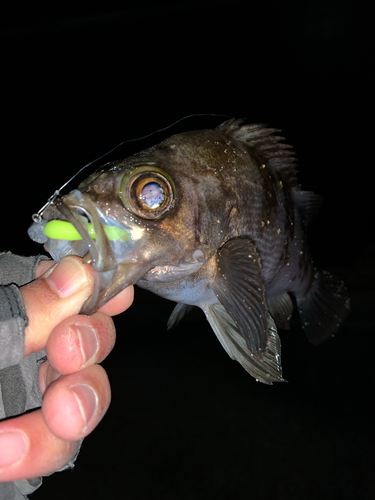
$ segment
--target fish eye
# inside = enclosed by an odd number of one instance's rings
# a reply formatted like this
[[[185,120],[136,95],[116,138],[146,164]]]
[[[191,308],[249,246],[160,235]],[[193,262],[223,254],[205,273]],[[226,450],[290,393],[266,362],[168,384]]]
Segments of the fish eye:
[[[142,166],[134,169],[129,172],[123,177],[121,185],[121,198],[126,208],[136,215],[146,219],[157,219],[164,215],[172,209],[174,205],[174,185],[172,180],[168,174],[159,168],[151,166]]]

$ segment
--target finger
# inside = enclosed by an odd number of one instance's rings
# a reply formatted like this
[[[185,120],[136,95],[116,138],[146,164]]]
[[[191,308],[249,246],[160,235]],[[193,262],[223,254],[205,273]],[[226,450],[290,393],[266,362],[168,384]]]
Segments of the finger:
[[[42,410],[39,410],[2,422],[0,429],[0,481],[4,482],[47,475],[62,468],[75,454],[78,449],[78,443],[63,440],[53,435],[48,428],[45,422],[42,414]]]
[[[36,270],[35,275],[35,279],[39,278],[41,276],[46,272],[54,265],[55,265],[55,261],[51,260],[44,260],[40,262]]]
[[[62,376],[48,386],[43,398],[42,413],[48,427],[53,434],[62,439],[72,441],[81,439],[89,434],[98,424],[109,407],[111,397],[110,394],[110,386],[106,372],[100,365],[94,365],[78,372],[66,376]]]
[[[38,375],[40,391],[43,395],[49,385],[62,376],[62,374],[55,370],[48,360],[41,364],[39,371],[39,377]]]
[[[69,256],[50,268],[44,275],[20,289],[25,303],[29,323],[25,331],[25,356],[43,348],[51,331],[64,319],[79,312],[83,304],[93,291],[93,271],[90,265],[84,265],[81,259]]]
[[[101,366],[96,365],[71,375],[61,377],[50,385],[45,393],[42,409],[2,422],[0,426],[0,481],[12,481],[29,477],[35,477],[51,473],[63,467],[75,454],[78,446],[77,441],[88,435],[100,421],[108,408],[110,401],[110,387],[106,373]]]
[[[133,286],[129,286],[118,294],[107,303],[99,309],[99,310],[105,314],[112,316],[119,314],[123,312],[132,304],[134,297],[134,290]],[[35,277],[38,278],[40,277],[52,267],[56,263],[52,260],[47,261],[42,261],[38,266]]]
[[[134,299],[134,286],[129,286],[120,292],[108,302],[106,304],[99,308],[99,311],[105,314],[112,316],[117,315],[123,312],[130,307]]]
[[[67,318],[54,328],[47,342],[47,356],[49,361],[58,372],[62,374],[72,373],[81,369],[103,361],[111,351],[115,342],[115,327],[112,318],[102,313],[98,312],[91,316],[77,315]]]

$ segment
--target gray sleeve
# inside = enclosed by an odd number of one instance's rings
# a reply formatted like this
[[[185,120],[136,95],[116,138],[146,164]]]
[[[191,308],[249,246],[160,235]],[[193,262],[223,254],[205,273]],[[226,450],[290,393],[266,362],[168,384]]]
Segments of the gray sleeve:
[[[41,406],[42,396],[39,389],[38,379],[39,365],[46,359],[44,350],[32,354],[23,359],[24,343],[24,329],[28,321],[22,296],[18,288],[34,279],[36,269],[41,260],[47,260],[46,256],[23,257],[7,253],[0,255],[0,419],[21,414],[28,410]],[[24,500],[27,494],[31,493],[42,484],[42,478],[36,478],[12,482],[0,483],[0,500]]]
[[[32,281],[35,276],[36,270],[40,262],[44,260],[50,260],[47,256],[43,255],[31,256],[27,257],[16,255],[8,252],[0,253],[0,285],[7,285],[12,283],[21,286]]]
[[[36,269],[41,260],[47,260],[45,256],[38,256],[24,257],[3,252],[0,256],[0,370],[9,366],[15,365],[23,361],[24,341],[24,330],[28,323],[22,295],[18,287],[30,282],[34,279]]]
[[[8,417],[19,414],[40,404],[41,398],[34,386],[38,371],[40,362],[45,356],[44,350],[39,353],[35,353],[23,359],[24,345],[24,330],[27,325],[28,321],[22,296],[18,287],[30,282],[34,279],[36,269],[41,260],[47,260],[46,256],[23,257],[3,252],[0,256],[0,418]],[[30,401],[25,393],[33,395]]]
[[[28,323],[23,299],[19,288],[13,284],[7,285],[0,285],[0,369],[17,364],[22,361],[23,357],[24,339],[24,330]]]
[[[42,402],[42,396],[39,389],[38,377],[40,364],[46,360],[46,351],[42,350],[23,358],[24,346],[24,329],[28,321],[22,296],[18,287],[30,282],[34,279],[36,268],[42,260],[50,260],[44,255],[25,257],[3,252],[0,256],[0,419],[22,414],[26,411],[40,407]],[[35,491],[42,483],[42,477],[27,479],[12,482],[0,483],[0,500],[21,500],[28,499],[26,495]],[[79,451],[60,471],[73,467]]]

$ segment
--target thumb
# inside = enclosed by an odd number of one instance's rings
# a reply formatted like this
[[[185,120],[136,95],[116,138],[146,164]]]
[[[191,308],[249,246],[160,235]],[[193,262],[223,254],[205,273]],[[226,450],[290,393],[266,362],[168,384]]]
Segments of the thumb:
[[[29,322],[25,332],[25,356],[31,353],[43,349],[52,330],[64,319],[73,315],[78,314],[83,304],[93,291],[94,282],[92,267],[88,264],[84,265],[80,258],[69,256],[50,268],[43,276],[20,288],[23,297]]]

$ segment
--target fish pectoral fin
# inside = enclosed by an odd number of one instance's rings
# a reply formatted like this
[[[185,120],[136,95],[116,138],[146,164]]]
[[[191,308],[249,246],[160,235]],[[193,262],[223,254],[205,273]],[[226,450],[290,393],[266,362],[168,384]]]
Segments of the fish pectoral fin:
[[[267,305],[268,309],[278,328],[287,330],[291,328],[289,322],[293,312],[293,303],[291,298],[288,293],[284,293],[277,296],[267,298]]]
[[[220,302],[233,320],[251,352],[261,358],[268,342],[268,331],[266,298],[259,255],[253,243],[247,239],[235,239],[227,242],[216,253],[217,267],[215,279],[211,287]]]
[[[311,286],[307,294],[302,297],[296,297],[298,309],[303,329],[310,342],[316,345],[331,337],[337,330],[348,314],[350,309],[350,302],[345,285],[340,279],[326,271],[319,271],[315,270],[314,278]]]
[[[182,319],[194,306],[181,303],[177,303],[170,316],[167,323],[167,330],[169,330],[175,327]]]
[[[247,372],[251,375],[258,381],[270,385],[274,382],[285,382],[282,376],[281,358],[280,354],[281,350],[281,346],[280,341],[275,324],[268,312],[268,343],[264,353],[263,359],[260,359],[251,352],[248,347],[246,342],[234,321],[221,304],[219,302],[202,307],[211,326],[223,347],[231,358],[239,362]]]

